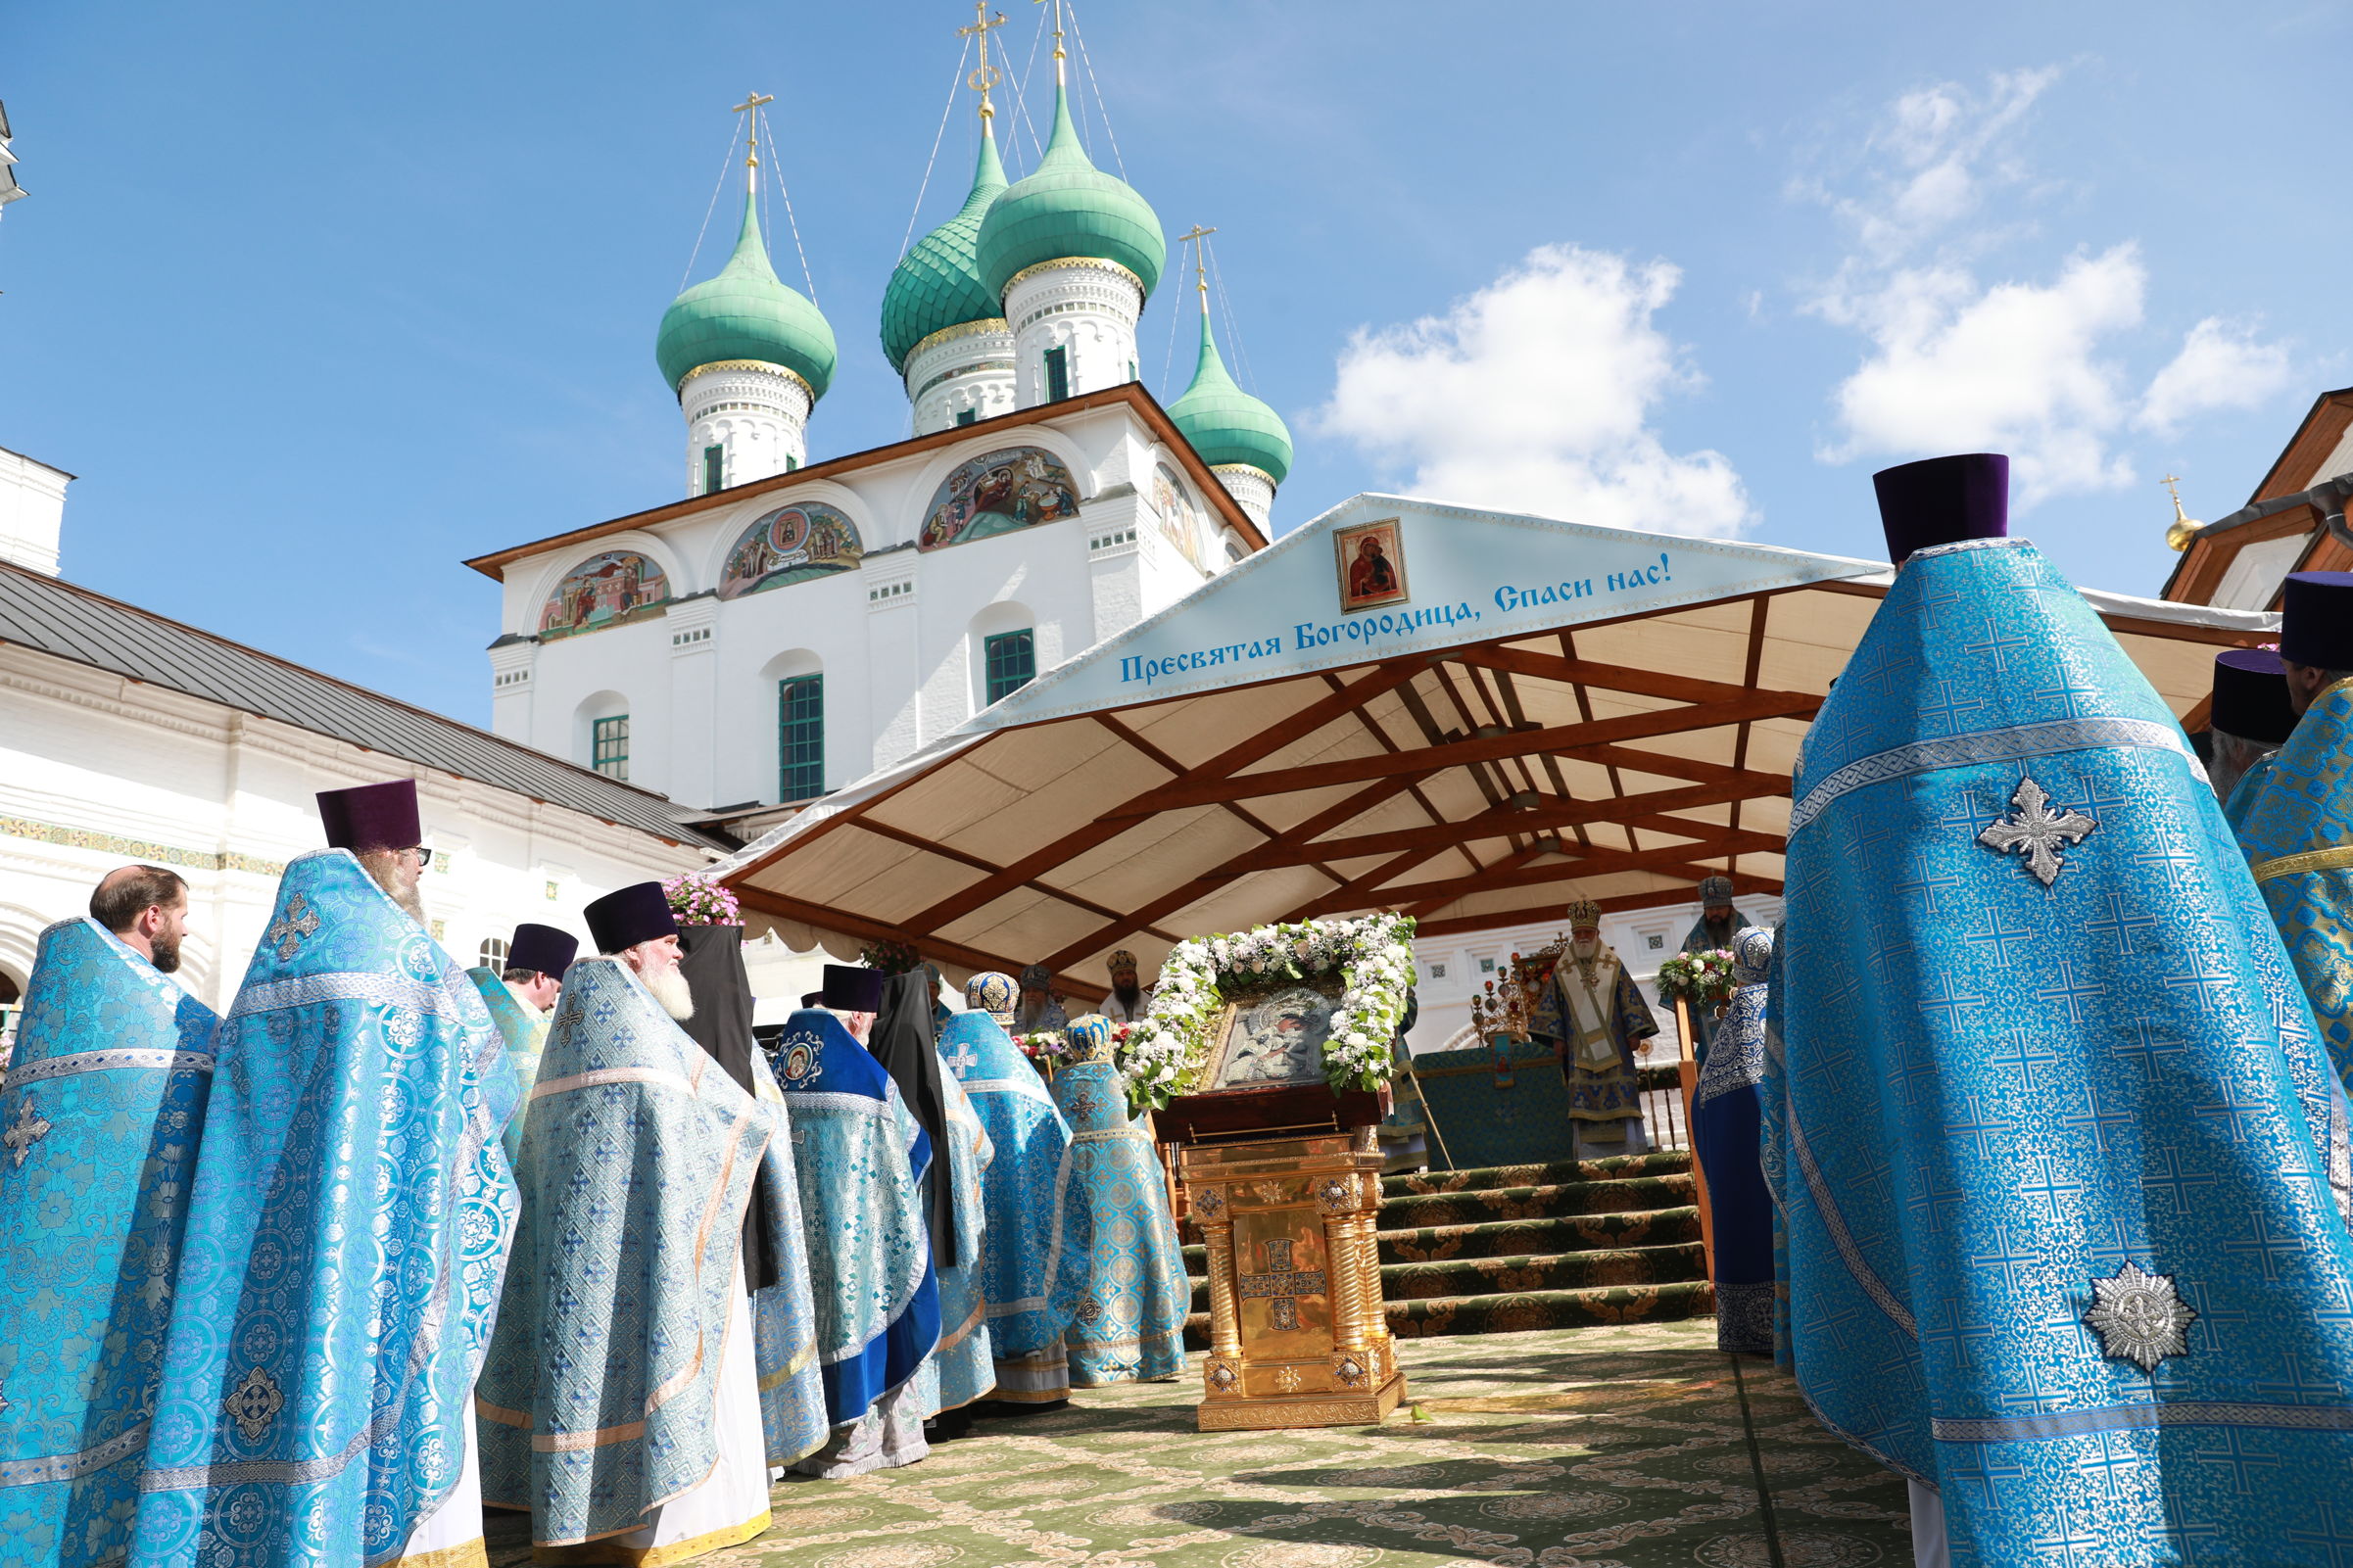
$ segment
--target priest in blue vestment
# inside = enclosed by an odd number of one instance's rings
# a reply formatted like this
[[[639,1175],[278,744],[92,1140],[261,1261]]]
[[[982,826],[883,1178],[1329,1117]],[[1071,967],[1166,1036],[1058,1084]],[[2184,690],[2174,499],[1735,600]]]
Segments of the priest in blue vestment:
[[[2272,771],[2274,756],[2294,730],[2297,721],[2280,655],[2271,648],[2227,649],[2215,658],[2208,726],[2209,757],[2207,768],[2217,798],[2224,802],[2225,817],[2235,831],[2241,826]]]
[[[940,1336],[939,1291],[925,1215],[922,1174],[933,1159],[930,1141],[883,1066],[836,1014],[869,1029],[882,1003],[883,975],[861,968],[828,965],[824,972],[824,1008],[798,1010],[788,1021],[773,1061],[791,1112],[817,1331],[818,1358],[832,1435],[824,1449],[795,1466],[803,1473],[836,1479],[917,1462],[930,1453],[923,1432],[926,1393],[919,1376]]]
[[[516,1197],[501,1135],[517,1098],[502,1041],[465,971],[426,933],[416,882],[428,859],[410,780],[319,794],[330,849],[298,856],[284,873],[260,948],[216,1037],[216,1074],[196,1167],[131,1558],[132,1568],[357,1568],[394,1562],[478,1561],[482,1533],[469,1401],[498,1303]]]
[[[659,883],[645,881],[594,901],[583,912],[602,955],[571,966],[542,1062],[519,1170],[524,1202],[496,1337],[477,1394],[486,1501],[530,1512],[534,1547],[572,1562],[676,1562],[753,1538],[769,1525],[767,1456],[752,1316],[739,1245],[763,1158],[790,1131],[678,1025],[695,1007],[678,964],[678,930]],[[823,1439],[812,1383],[798,1458]]]
[[[984,1297],[978,1268],[986,1226],[981,1180],[994,1150],[956,1078],[941,1060],[936,1040],[937,977],[929,964],[887,978],[870,1047],[928,1134],[935,1155],[923,1177],[940,1309],[940,1336],[922,1376],[933,1438],[957,1439],[969,1429],[969,1405],[994,1388],[993,1366]]]
[[[2085,600],[2032,545],[2005,537],[2006,459],[1983,454],[1909,464],[1876,476],[1897,576],[1804,743],[1795,784],[1777,1013],[1783,1054],[1782,1157],[1797,1379],[1826,1425],[1912,1481],[1915,1546],[1975,1568],[2099,1563],[2329,1564],[2353,1550],[2353,1236],[2347,1233],[2348,1111],[2274,930],[2181,726]]]
[[[552,1012],[561,991],[561,977],[577,953],[577,939],[557,928],[534,923],[521,923],[515,927],[502,968],[478,967],[467,971],[505,1045],[507,1063],[515,1077],[519,1099],[502,1139],[511,1164],[519,1159],[520,1143]]]
[[[53,925],[39,938],[12,1064],[0,1096],[0,1561],[23,1568],[120,1562],[127,1547],[161,1364],[186,1208],[212,1075],[216,1017],[170,978],[188,904],[184,881],[166,868],[138,866],[112,873],[92,899],[92,916]]]
[[[1183,1368],[1182,1329],[1193,1296],[1170,1208],[1164,1171],[1148,1132],[1131,1119],[1125,1080],[1114,1061],[1109,1021],[1096,1014],[1074,1021],[1065,1033],[1071,1048],[1068,1062],[1057,1073],[1053,1091],[1072,1133],[1057,1180],[1058,1228],[1048,1265],[1048,1278],[1065,1279],[1066,1258],[1083,1253],[1085,1264],[1075,1299],[1057,1299],[1055,1307],[1072,1314],[1066,1340],[1073,1387],[1173,1378]]]
[[[985,1307],[997,1404],[1030,1412],[1060,1404],[1069,1399],[1069,1372],[1064,1337],[1079,1282],[1056,1282],[1047,1273],[1056,1217],[1055,1185],[1071,1133],[1042,1079],[1007,1032],[1019,993],[1011,975],[985,972],[973,975],[966,985],[967,1010],[951,1018],[937,1039],[939,1053],[984,1129],[993,1155],[981,1177],[985,1225],[975,1274]],[[1065,1231],[1065,1274],[1083,1271],[1091,1238]],[[1076,1223],[1088,1221],[1082,1209]]]
[[[2281,657],[2298,718],[2293,732],[2273,759],[2271,777],[2240,822],[2240,842],[2343,1081],[2353,1085],[2353,572],[2291,573],[2284,583]]]
[[[1773,943],[1772,932],[1752,927],[1732,937],[1734,994],[1715,1024],[1708,1056],[1700,1072],[1692,1109],[1693,1145],[1706,1183],[1712,1233],[1711,1275],[1715,1298],[1718,1349],[1728,1354],[1772,1355],[1774,1268],[1772,1207],[1760,1164],[1758,1084],[1763,1070],[1765,980]]]

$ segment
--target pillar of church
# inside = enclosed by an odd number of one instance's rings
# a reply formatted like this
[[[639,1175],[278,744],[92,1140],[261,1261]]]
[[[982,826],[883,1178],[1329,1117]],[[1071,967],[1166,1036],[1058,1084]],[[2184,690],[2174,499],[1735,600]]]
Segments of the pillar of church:
[[[921,341],[908,356],[903,378],[914,412],[914,433],[918,436],[1014,411],[1017,406],[1015,338],[1004,319],[984,319],[943,329]]]
[[[1025,408],[1137,380],[1136,327],[1147,293],[1137,275],[1118,263],[1093,258],[1074,257],[1038,263],[1012,276],[1002,294],[1015,344],[1016,405]]]
[[[692,370],[678,390],[688,428],[689,495],[698,496],[798,468],[806,461],[806,423],[815,400],[808,383],[790,369],[760,360],[719,360]]]
[[[1271,535],[1271,510],[1276,488],[1273,478],[1255,466],[1237,463],[1213,465],[1212,470],[1231,497],[1258,525],[1262,532]]]

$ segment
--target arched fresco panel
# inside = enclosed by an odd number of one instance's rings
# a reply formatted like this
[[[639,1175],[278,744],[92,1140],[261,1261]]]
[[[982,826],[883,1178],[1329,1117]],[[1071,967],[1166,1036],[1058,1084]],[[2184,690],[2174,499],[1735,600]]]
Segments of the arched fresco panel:
[[[967,460],[952,470],[932,498],[918,543],[926,550],[1001,534],[1078,514],[1080,499],[1069,469],[1052,453],[1036,447],[1018,447],[992,451]]]
[[[862,544],[854,526],[840,510],[821,502],[803,502],[781,507],[763,514],[745,529],[727,557],[716,592],[723,600],[856,568],[862,556]]]
[[[659,610],[671,596],[665,572],[642,553],[617,551],[593,556],[565,575],[544,605],[538,633],[543,641],[596,631],[643,618]]]
[[[1205,570],[1203,551],[1201,519],[1188,488],[1167,463],[1155,464],[1151,487],[1151,502],[1164,537],[1197,569]]]

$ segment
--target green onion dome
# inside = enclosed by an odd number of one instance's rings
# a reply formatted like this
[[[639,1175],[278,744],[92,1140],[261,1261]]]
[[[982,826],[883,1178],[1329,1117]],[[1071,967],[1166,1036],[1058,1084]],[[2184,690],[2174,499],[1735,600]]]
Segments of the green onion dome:
[[[1165,239],[1156,214],[1127,183],[1094,167],[1080,145],[1068,109],[1067,94],[1058,88],[1055,120],[1049,143],[1035,171],[1006,190],[988,209],[979,231],[978,256],[980,277],[998,300],[1015,275],[1040,263],[1083,258],[1108,260],[1137,276],[1147,297],[1160,277],[1166,257]]]
[[[1206,307],[1202,312],[1199,360],[1191,385],[1168,409],[1169,416],[1207,465],[1244,464],[1264,472],[1277,487],[1286,478],[1294,451],[1284,422],[1268,404],[1244,391],[1231,377],[1217,351]]]
[[[813,399],[824,395],[838,360],[837,341],[829,324],[812,301],[781,282],[773,269],[757,227],[755,199],[747,194],[742,231],[732,259],[716,276],[691,287],[675,299],[663,315],[656,342],[657,363],[674,392],[696,368],[723,361],[745,360],[777,364],[805,381]]]
[[[991,130],[984,121],[974,184],[960,212],[915,244],[897,265],[885,291],[881,316],[881,334],[886,356],[894,369],[903,372],[908,356],[926,339],[942,330],[1002,316],[1001,297],[982,281],[977,261],[978,240],[984,214],[1008,186]]]

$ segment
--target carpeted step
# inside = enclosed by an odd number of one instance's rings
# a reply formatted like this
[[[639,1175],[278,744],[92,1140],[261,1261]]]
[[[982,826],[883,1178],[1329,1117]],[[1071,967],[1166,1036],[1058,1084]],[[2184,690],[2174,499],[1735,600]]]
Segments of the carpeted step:
[[[1629,1323],[1705,1315],[1713,1310],[1712,1288],[1705,1279],[1646,1286],[1615,1286],[1579,1290],[1548,1290],[1503,1295],[1465,1296],[1388,1303],[1387,1320],[1392,1334],[1400,1339],[1440,1335],[1505,1333],[1598,1323]]]
[[[1575,1215],[1423,1228],[1378,1234],[1379,1257],[1383,1263],[1435,1262],[1459,1259],[1568,1253],[1586,1249],[1666,1245],[1699,1240],[1701,1232],[1696,1205],[1639,1212]]]
[[[1646,1212],[1588,1214],[1384,1232],[1377,1237],[1382,1264],[1422,1263],[1480,1258],[1571,1254],[1585,1250],[1665,1246],[1699,1242],[1701,1235],[1696,1205]],[[1206,1251],[1201,1245],[1182,1248],[1184,1267],[1196,1279],[1206,1278]]]
[[[1382,1233],[1444,1226],[1598,1213],[1662,1210],[1696,1203],[1696,1178],[1686,1172],[1540,1185],[1501,1187],[1386,1198],[1379,1209],[1377,1227]]]
[[[1384,1300],[1390,1303],[1446,1297],[1676,1283],[1702,1278],[1705,1267],[1704,1248],[1694,1241],[1650,1247],[1589,1250],[1556,1255],[1523,1255],[1387,1264],[1381,1269]],[[1195,1274],[1190,1307],[1195,1313],[1208,1311],[1208,1280]]]
[[[1705,1280],[1643,1286],[1616,1286],[1388,1302],[1385,1315],[1391,1333],[1399,1339],[1460,1334],[1509,1333],[1586,1324],[1665,1320],[1704,1315],[1713,1310],[1712,1288]],[[1201,1351],[1209,1347],[1208,1313],[1195,1311],[1185,1322],[1184,1343],[1188,1350]]]
[[[1637,1156],[1391,1175],[1382,1179],[1384,1199],[1509,1187],[1539,1186],[1628,1177],[1686,1173],[1692,1168],[1690,1152],[1678,1149]]]

